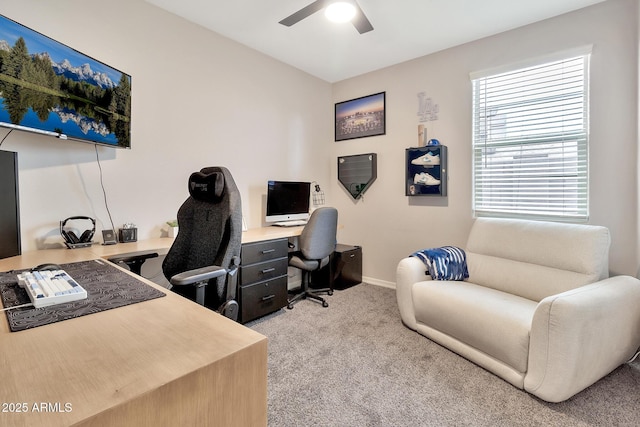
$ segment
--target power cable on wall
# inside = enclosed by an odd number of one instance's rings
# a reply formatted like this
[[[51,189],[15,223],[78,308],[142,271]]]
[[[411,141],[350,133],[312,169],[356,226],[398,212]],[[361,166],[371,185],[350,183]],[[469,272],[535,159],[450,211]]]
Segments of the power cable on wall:
[[[114,225],[108,204],[108,201],[104,185],[103,178],[103,173],[100,162],[98,149],[97,145],[94,145],[96,152],[96,158],[100,173],[100,180],[101,186],[103,193],[105,205],[109,218],[112,230],[116,231]],[[157,283],[157,279],[165,278],[161,270],[160,272],[146,278]]]
[[[1,141],[0,139],[0,147],[2,144],[12,132],[15,129],[11,128],[13,129],[10,129],[2,139]]]
[[[111,228],[115,233],[115,229],[114,225],[108,205],[107,197],[106,192],[103,181],[103,173],[99,157],[99,154],[97,144],[94,146],[96,154],[97,163],[99,168],[100,176],[100,182],[104,198],[105,207],[107,211],[109,217],[110,225],[111,223]]]

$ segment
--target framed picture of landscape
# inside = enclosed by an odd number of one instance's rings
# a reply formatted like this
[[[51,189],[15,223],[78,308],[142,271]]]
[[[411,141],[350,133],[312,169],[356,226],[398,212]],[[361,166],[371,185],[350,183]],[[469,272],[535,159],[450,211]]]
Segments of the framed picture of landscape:
[[[380,135],[384,135],[386,131],[385,102],[385,92],[370,95],[338,103],[335,104],[335,141],[339,141]]]

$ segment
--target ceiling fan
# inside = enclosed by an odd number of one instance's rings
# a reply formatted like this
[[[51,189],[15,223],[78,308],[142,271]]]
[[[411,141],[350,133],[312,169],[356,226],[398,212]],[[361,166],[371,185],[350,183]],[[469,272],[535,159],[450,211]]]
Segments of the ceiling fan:
[[[280,21],[279,23],[289,27],[320,10],[337,1],[335,0],[317,0]],[[355,7],[356,11],[355,15],[352,20],[352,23],[359,33],[362,34],[373,30],[373,27],[358,4],[355,0],[349,0],[345,2],[351,3]]]

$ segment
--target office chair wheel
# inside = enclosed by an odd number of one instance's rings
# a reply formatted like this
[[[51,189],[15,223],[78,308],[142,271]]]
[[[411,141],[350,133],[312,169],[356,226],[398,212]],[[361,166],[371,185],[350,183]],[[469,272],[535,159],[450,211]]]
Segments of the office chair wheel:
[[[326,308],[327,307],[330,305],[325,301],[323,301],[322,304],[322,306]]]
[[[294,308],[294,305],[290,303],[287,305],[287,307],[290,311],[291,310]]]
[[[328,293],[329,296],[332,296],[333,294],[333,290],[329,290]]]
[[[239,306],[236,300],[229,300],[219,307],[218,312],[224,316],[234,321],[237,321],[238,317]]]

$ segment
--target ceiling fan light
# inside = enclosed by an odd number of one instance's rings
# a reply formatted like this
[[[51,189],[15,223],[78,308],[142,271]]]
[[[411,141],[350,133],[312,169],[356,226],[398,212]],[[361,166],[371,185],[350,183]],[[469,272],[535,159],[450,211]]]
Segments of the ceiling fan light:
[[[354,17],[356,13],[356,8],[352,3],[343,1],[340,1],[329,4],[325,9],[325,15],[330,21],[338,23],[343,23],[351,21]]]

